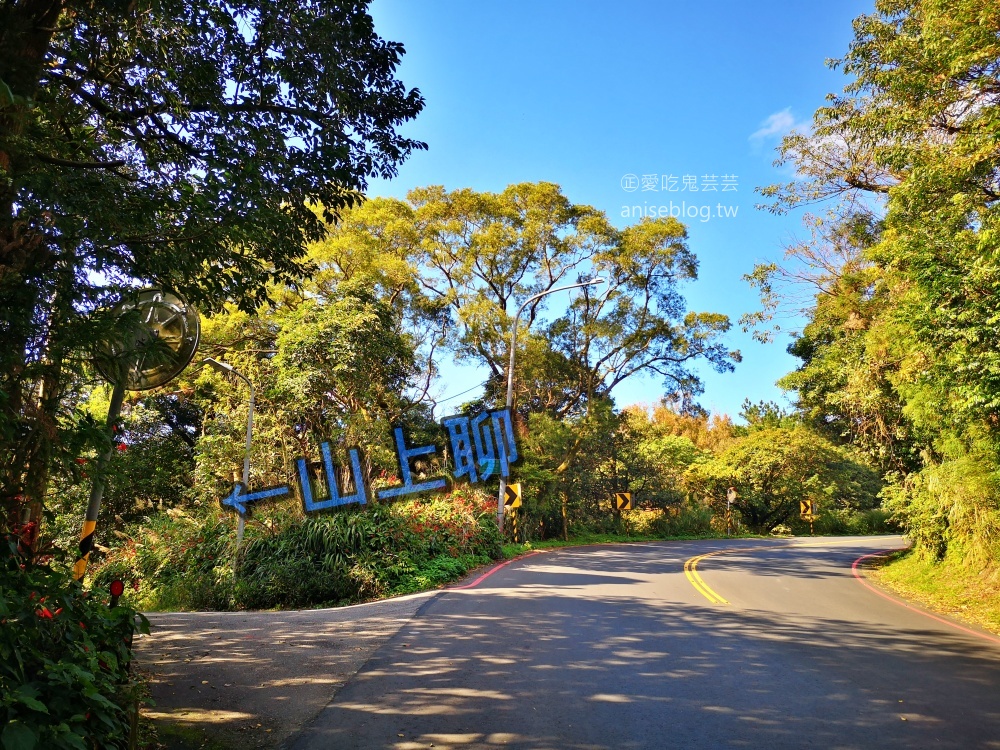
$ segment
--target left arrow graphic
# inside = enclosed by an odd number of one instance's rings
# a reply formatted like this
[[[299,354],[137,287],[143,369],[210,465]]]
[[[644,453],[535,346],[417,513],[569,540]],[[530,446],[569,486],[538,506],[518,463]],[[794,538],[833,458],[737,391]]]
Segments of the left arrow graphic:
[[[232,507],[241,515],[245,515],[247,511],[247,504],[268,498],[281,496],[288,494],[289,490],[288,486],[283,486],[262,490],[247,495],[246,488],[242,483],[237,483],[234,487],[233,492],[221,501],[223,505]]]

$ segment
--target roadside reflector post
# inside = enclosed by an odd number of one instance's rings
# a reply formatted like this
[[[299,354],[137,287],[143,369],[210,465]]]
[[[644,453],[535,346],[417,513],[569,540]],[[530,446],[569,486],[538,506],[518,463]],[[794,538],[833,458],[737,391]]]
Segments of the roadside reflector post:
[[[99,457],[79,543],[79,556],[74,566],[73,577],[77,580],[82,580],[86,572],[91,552],[94,548],[96,527],[105,486],[104,474],[115,448],[115,437],[114,428],[120,415],[127,383],[122,377],[114,386],[111,396],[107,418],[107,425],[112,437],[112,446]]]
[[[810,535],[814,535],[814,522],[815,518],[818,514],[818,503],[813,500],[804,500],[800,500],[800,518],[809,522],[810,526]]]
[[[522,490],[520,482],[505,485],[503,507],[511,512],[512,530],[514,543],[518,541],[518,517],[516,511],[522,504]]]

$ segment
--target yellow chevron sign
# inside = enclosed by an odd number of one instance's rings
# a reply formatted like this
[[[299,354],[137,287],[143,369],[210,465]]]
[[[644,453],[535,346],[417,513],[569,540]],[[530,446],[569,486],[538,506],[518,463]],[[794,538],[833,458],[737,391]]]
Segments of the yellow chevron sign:
[[[617,492],[614,494],[615,510],[628,510],[632,509],[632,501],[630,492]]]
[[[807,500],[800,500],[800,517],[806,520],[810,520],[818,515],[818,508],[816,502]]]
[[[516,508],[521,506],[522,498],[520,482],[506,485],[504,499],[504,508]]]

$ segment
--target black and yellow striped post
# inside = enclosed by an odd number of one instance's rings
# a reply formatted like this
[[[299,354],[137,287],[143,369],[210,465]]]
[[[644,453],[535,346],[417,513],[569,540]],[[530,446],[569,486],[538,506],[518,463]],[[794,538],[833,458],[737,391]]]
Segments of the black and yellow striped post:
[[[808,520],[810,525],[810,535],[814,535],[814,521],[818,513],[818,504],[814,501],[800,499],[800,517],[804,520]]]
[[[79,544],[79,555],[74,567],[73,575],[76,580],[82,580],[86,572],[90,555],[95,545],[95,531],[104,489],[104,475],[108,464],[115,448],[114,441],[114,428],[121,411],[126,385],[124,377],[114,386],[109,406],[107,425],[112,437],[112,447],[99,457],[93,481],[92,489]]]

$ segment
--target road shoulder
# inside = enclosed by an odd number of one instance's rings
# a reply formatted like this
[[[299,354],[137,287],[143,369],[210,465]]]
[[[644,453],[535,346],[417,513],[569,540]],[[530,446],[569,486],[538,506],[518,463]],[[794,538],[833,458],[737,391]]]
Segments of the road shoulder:
[[[154,721],[167,748],[274,748],[311,720],[386,641],[411,619],[424,604],[440,592],[434,591],[341,608],[291,611],[150,613],[151,635],[136,640],[137,666],[150,675],[150,688],[155,705],[143,713]]]

